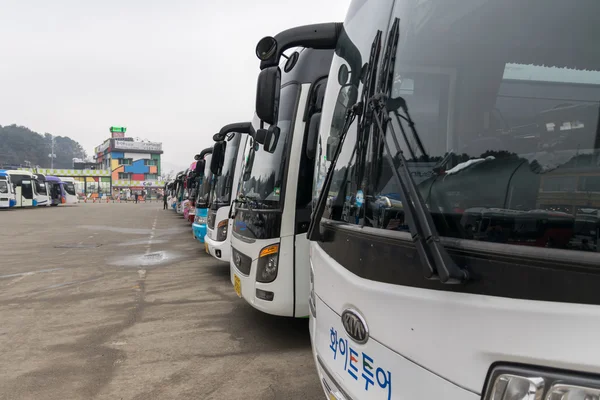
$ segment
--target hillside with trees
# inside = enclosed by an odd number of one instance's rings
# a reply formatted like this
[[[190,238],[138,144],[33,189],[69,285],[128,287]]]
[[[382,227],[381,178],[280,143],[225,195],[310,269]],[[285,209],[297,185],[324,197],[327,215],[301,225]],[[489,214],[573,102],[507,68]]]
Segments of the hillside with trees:
[[[43,135],[31,130],[26,127],[13,124],[8,126],[0,127],[0,165],[25,165],[38,166],[44,168],[49,168],[51,164],[51,159],[49,155],[51,152],[52,134],[46,133]],[[54,168],[73,168],[73,158],[86,158],[86,153],[82,146],[77,142],[68,137],[60,136],[55,136],[54,151],[55,156],[54,161]]]

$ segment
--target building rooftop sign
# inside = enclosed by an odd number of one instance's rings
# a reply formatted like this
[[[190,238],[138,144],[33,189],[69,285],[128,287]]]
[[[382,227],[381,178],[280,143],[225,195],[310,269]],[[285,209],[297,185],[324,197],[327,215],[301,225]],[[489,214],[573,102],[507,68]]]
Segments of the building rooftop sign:
[[[124,127],[120,127],[112,126],[110,127],[111,137],[114,138],[121,138],[125,137],[126,129],[128,128]]]
[[[130,150],[153,151],[162,151],[162,143],[150,142],[127,141],[119,140],[114,140],[113,149],[118,150]]]

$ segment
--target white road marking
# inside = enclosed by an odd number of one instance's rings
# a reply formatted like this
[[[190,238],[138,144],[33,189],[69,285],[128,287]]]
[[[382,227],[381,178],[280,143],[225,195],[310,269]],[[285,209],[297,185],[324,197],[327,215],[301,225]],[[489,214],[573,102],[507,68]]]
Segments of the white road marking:
[[[149,237],[148,241],[145,247],[146,247],[146,255],[150,253],[151,252],[151,248],[152,242],[155,236],[157,220],[158,216],[156,216],[153,222],[151,231]]]
[[[35,271],[31,271],[27,272],[19,273],[4,275],[0,275],[0,279],[17,277],[35,275],[33,274],[40,273],[51,272],[61,270],[64,268],[54,268],[52,269],[46,269]]]
[[[29,273],[31,274],[25,274],[10,281],[5,285],[8,286],[9,286],[14,284],[24,279],[25,277],[33,275],[33,273]]]

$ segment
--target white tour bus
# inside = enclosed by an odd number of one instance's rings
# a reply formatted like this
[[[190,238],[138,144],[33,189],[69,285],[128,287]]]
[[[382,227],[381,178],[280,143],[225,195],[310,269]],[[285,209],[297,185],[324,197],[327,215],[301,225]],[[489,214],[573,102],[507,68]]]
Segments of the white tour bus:
[[[37,194],[37,206],[50,206],[51,202],[49,193],[44,174],[33,174],[33,180]]]
[[[35,185],[34,176],[31,172],[23,170],[6,170],[5,172],[9,174],[15,191],[15,198],[16,202],[15,207],[28,207],[37,206],[38,196]]]
[[[214,137],[216,142],[213,151],[210,168],[213,174],[212,194],[207,219],[207,232],[205,238],[209,254],[219,260],[230,263],[231,246],[230,242],[233,220],[229,218],[231,202],[236,196],[242,173],[244,152],[249,135],[253,130],[250,122],[244,123],[235,123],[224,126]]]
[[[600,98],[600,2],[551,0],[377,1],[353,0],[339,35],[331,70],[327,89],[321,117],[319,166],[315,175],[318,198],[309,230],[311,273],[311,339],[319,375],[328,399],[418,399],[551,400],[598,399],[600,395],[600,360],[595,352],[600,324],[600,264],[598,223],[582,224],[580,216],[600,209],[600,132],[598,125]]]
[[[264,38],[257,47],[257,52],[263,59],[257,89],[257,115],[260,125],[269,124],[268,129],[257,129],[253,136],[238,195],[235,204],[230,262],[232,283],[237,294],[258,310],[274,315],[303,318],[308,317],[309,275],[307,230],[310,220],[312,196],[312,182],[318,123],[312,116],[319,113],[324,93],[334,45],[323,45],[320,50],[306,49],[291,53],[281,67],[283,75],[278,65],[281,55],[304,31],[313,32],[310,26],[294,31],[284,31],[275,38]],[[276,51],[262,51],[277,39]]]
[[[63,183],[63,187],[65,192],[65,196],[66,204],[75,204],[79,203],[78,195],[77,195],[75,183],[77,183],[73,177],[58,177]]]
[[[10,176],[6,170],[0,170],[0,208],[10,208],[16,205],[15,195],[15,191]]]

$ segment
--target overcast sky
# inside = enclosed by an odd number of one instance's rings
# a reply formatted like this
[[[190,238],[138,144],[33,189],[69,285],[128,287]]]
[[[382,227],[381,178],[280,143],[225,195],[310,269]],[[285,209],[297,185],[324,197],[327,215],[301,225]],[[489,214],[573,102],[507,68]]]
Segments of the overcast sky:
[[[68,136],[80,142],[91,156],[94,147],[108,137],[110,125],[126,126],[129,136],[163,142],[165,168],[185,168],[192,162],[194,153],[211,144],[211,136],[224,124],[252,119],[259,62],[254,53],[256,43],[261,38],[294,26],[320,22],[343,21],[350,0],[228,0],[218,1],[196,0],[0,0],[0,125],[24,125],[37,132]]]

